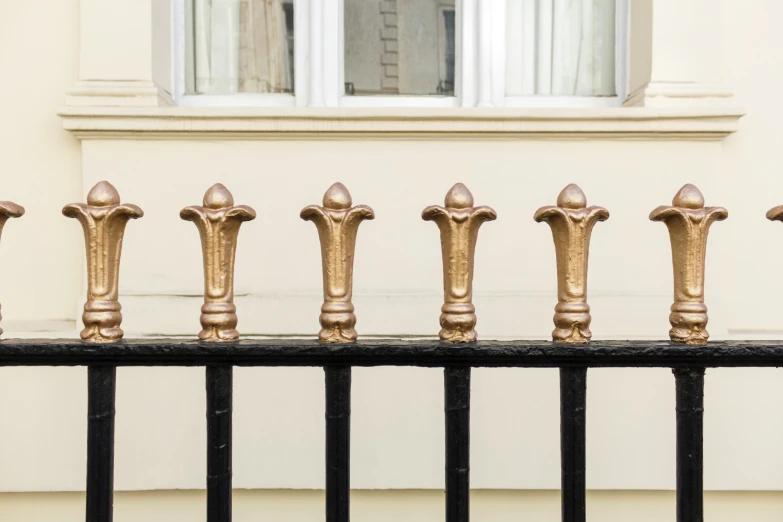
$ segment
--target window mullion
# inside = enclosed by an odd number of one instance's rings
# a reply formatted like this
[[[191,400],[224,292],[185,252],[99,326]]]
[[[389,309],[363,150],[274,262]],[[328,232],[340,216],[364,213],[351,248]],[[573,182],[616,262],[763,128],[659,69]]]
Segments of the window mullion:
[[[343,56],[342,50],[343,32],[342,28],[343,14],[343,0],[321,0],[324,5],[323,11],[324,16],[323,25],[323,80],[324,104],[329,107],[337,107],[344,90],[343,81]]]
[[[616,49],[615,54],[615,88],[616,94],[621,102],[625,102],[629,94],[629,82],[630,30],[631,25],[630,10],[630,0],[616,0],[616,9],[615,42]]]
[[[310,43],[310,0],[294,0],[294,90],[296,102],[296,106],[306,106],[309,104],[311,71],[309,69]]]
[[[464,107],[475,107],[477,98],[477,68],[476,64],[477,56],[476,50],[477,22],[477,4],[479,0],[457,0],[457,47],[458,65],[456,73],[458,92],[458,105]]]
[[[188,77],[186,60],[188,55],[192,52],[187,44],[188,39],[192,40],[192,29],[188,28],[187,23],[190,18],[188,14],[190,2],[186,0],[173,0],[172,5],[172,22],[173,26],[172,35],[172,76],[173,96],[176,101],[180,99],[187,90]]]
[[[492,16],[492,9],[494,0],[477,0],[476,41],[477,45],[476,68],[476,72],[478,88],[476,105],[480,107],[490,107],[494,105],[492,98],[493,92],[492,83],[492,47],[493,43],[492,30],[493,23]]]
[[[309,23],[309,69],[310,73],[309,84],[309,105],[315,107],[325,106],[324,63],[324,0],[310,0]]]
[[[505,103],[506,46],[506,0],[492,0],[491,27],[491,95],[492,105],[496,107],[503,107]]]

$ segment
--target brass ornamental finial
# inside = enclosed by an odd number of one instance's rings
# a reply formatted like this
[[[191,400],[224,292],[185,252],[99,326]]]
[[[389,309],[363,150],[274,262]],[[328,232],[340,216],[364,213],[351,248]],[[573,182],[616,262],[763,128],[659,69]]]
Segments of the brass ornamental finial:
[[[440,323],[442,327],[439,336],[442,341],[452,343],[469,342],[477,340],[475,307],[472,303],[472,286],[474,266],[474,253],[479,227],[484,222],[496,219],[496,212],[488,206],[474,207],[474,199],[467,187],[461,183],[457,183],[450,189],[445,198],[445,207],[431,206],[424,209],[422,216],[423,220],[434,221],[440,229],[443,266],[444,288],[444,304],[441,310]]]
[[[669,318],[672,328],[669,333],[672,341],[687,344],[705,344],[709,337],[706,327],[708,321],[707,308],[704,302],[704,280],[706,247],[709,228],[713,222],[725,220],[728,216],[728,211],[721,207],[705,207],[703,195],[694,185],[686,184],[677,193],[673,199],[672,206],[661,206],[652,211],[649,218],[654,221],[663,221],[669,230],[672,252],[674,279],[674,300]]]
[[[550,225],[555,245],[557,265],[558,291],[558,303],[555,308],[554,322],[556,327],[552,334],[554,341],[579,343],[589,341],[592,335],[589,328],[591,321],[590,308],[587,302],[587,279],[589,246],[592,229],[597,222],[609,219],[609,212],[604,208],[596,206],[587,207],[587,201],[584,193],[577,185],[571,184],[562,190],[557,199],[557,206],[546,206],[539,209],[534,216],[535,221],[540,222],[545,221]]]
[[[17,218],[22,216],[25,211],[23,207],[9,201],[0,201],[0,235],[6,222],[10,218]],[[0,334],[4,333],[3,332],[2,328],[0,328]],[[3,318],[0,314],[0,320]]]
[[[779,221],[783,222],[783,205],[782,205],[771,208],[766,214],[767,219],[774,221]]]
[[[198,229],[202,245],[204,276],[204,303],[201,308],[200,320],[202,329],[197,336],[204,341],[234,341],[238,339],[236,307],[233,302],[233,287],[235,258],[239,229],[242,222],[254,219],[257,215],[253,209],[245,205],[235,206],[233,197],[226,187],[219,183],[214,185],[205,193],[202,206],[192,206],[184,208],[179,214],[182,219],[194,222]]]
[[[323,196],[323,207],[315,205],[306,207],[300,212],[301,219],[313,221],[317,228],[321,246],[324,300],[319,319],[322,328],[318,334],[320,342],[333,343],[343,343],[356,341],[357,335],[355,328],[356,318],[352,301],[352,282],[355,247],[359,224],[366,219],[374,219],[374,212],[370,207],[363,205],[352,206],[352,200],[350,194],[344,185],[338,182],[332,185]]]
[[[120,204],[120,196],[114,187],[106,181],[101,181],[93,187],[87,196],[87,204],[76,203],[65,206],[62,211],[65,216],[77,218],[83,227],[87,258],[88,280],[88,293],[82,318],[85,326],[80,335],[83,340],[93,342],[111,342],[120,340],[124,334],[120,326],[122,320],[121,306],[118,300],[118,280],[123,234],[128,220],[143,217],[143,211],[134,204]]]

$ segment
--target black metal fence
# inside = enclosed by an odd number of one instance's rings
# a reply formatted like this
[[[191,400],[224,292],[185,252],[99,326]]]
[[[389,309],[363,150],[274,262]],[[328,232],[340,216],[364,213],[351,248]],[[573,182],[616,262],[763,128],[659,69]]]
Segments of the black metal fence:
[[[667,342],[631,341],[599,341],[578,346],[540,341],[479,342],[454,345],[431,341],[369,341],[331,346],[308,340],[247,340],[229,343],[207,343],[174,339],[127,340],[107,345],[64,340],[0,340],[0,366],[88,366],[88,403],[87,522],[108,522],[112,521],[116,366],[206,366],[207,403],[207,522],[231,521],[232,366],[319,366],[325,369],[326,403],[326,522],[345,522],[349,521],[351,367],[386,366],[444,367],[446,467],[446,522],[465,522],[469,520],[470,379],[472,367],[560,368],[562,516],[563,522],[585,522],[586,387],[588,367],[668,367],[673,369],[676,389],[677,440],[676,495],[677,522],[703,522],[703,396],[705,369],[713,367],[783,367],[783,342],[714,342],[704,345],[680,345]]]

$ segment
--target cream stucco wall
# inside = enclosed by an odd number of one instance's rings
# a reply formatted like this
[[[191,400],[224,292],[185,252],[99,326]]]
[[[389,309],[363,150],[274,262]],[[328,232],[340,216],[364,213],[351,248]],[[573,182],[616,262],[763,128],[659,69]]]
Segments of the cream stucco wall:
[[[353,491],[351,495],[351,516],[356,521],[393,522],[403,519],[412,522],[428,522],[443,520],[445,512],[442,492],[405,490],[401,491]],[[323,518],[323,493],[315,491],[289,491],[278,490],[258,491],[234,490],[233,521],[246,522],[270,519],[281,522],[317,521]],[[478,522],[515,522],[519,520],[554,521],[560,517],[559,492],[553,491],[472,490],[471,495],[471,520]],[[193,491],[120,492],[115,499],[115,521],[120,522],[186,522],[204,520],[205,493]],[[661,522],[674,520],[674,492],[653,491],[643,492],[620,491],[616,492],[587,492],[588,522],[632,520],[636,522]],[[0,494],[0,515],[4,521],[47,522],[54,520],[82,520],[84,512],[84,495],[75,493],[47,493],[41,494]],[[783,499],[779,493],[709,493],[705,494],[705,519],[711,522],[735,522],[739,520],[757,522],[778,522],[783,508]]]
[[[734,103],[747,109],[740,131],[721,141],[662,139],[554,139],[485,136],[394,139],[379,137],[269,139],[149,139],[146,135],[77,140],[54,114],[79,74],[79,1],[49,0],[42,11],[40,2],[0,3],[0,67],[15,80],[0,82],[0,197],[24,204],[28,215],[7,225],[0,246],[0,288],[5,336],[74,336],[82,299],[83,246],[77,224],[60,216],[62,205],[78,200],[100,178],[114,182],[125,200],[142,206],[146,217],[128,224],[121,282],[126,335],[193,335],[197,330],[202,281],[196,229],[177,217],[180,208],[198,202],[208,185],[220,181],[233,191],[237,202],[252,205],[260,216],[241,230],[237,267],[237,299],[242,333],[260,335],[311,335],[316,331],[320,292],[318,244],[314,228],[297,217],[301,207],[317,202],[331,182],[344,181],[358,202],[373,206],[378,218],[361,226],[356,257],[355,299],[360,335],[435,335],[441,298],[440,259],[436,227],[419,219],[422,207],[439,202],[453,182],[462,181],[472,189],[478,203],[494,206],[500,218],[482,228],[477,251],[475,288],[479,333],[485,338],[546,338],[550,333],[555,284],[554,255],[548,228],[531,221],[536,207],[551,203],[567,182],[580,183],[591,203],[607,206],[613,217],[596,227],[591,248],[590,294],[596,338],[664,338],[672,283],[666,227],[647,221],[649,210],[668,201],[683,182],[697,183],[710,203],[728,207],[730,219],[713,227],[708,254],[707,294],[712,338],[781,337],[779,259],[783,252],[783,229],[763,219],[765,210],[783,202],[783,178],[779,177],[782,109],[777,102],[783,37],[775,21],[783,17],[783,6],[771,0],[699,2],[717,36],[702,48],[704,75],[675,60],[677,44],[693,49],[693,34],[654,31],[654,76],[661,81],[689,75],[722,83],[735,91]],[[443,458],[442,376],[439,370],[357,369],[354,374],[352,484],[361,490],[352,498],[355,519],[403,516],[431,520],[442,516]],[[322,512],[323,472],[323,377],[321,369],[237,369],[235,380],[235,473],[237,521],[272,512],[280,520],[318,520]],[[118,522],[203,517],[203,494],[194,491],[204,484],[203,369],[120,369],[118,375],[116,474]],[[86,423],[86,372],[82,369],[0,369],[0,491],[0,514],[1,520],[77,520],[82,514]],[[666,370],[591,370],[588,401],[588,509],[592,520],[670,520],[673,514],[674,460],[673,378]],[[550,370],[475,370],[473,386],[472,457],[473,510],[476,520],[557,520],[558,452],[557,373]],[[708,370],[705,427],[707,515],[711,521],[781,519],[783,416],[774,415],[783,399],[779,370]],[[678,16],[665,0],[655,16]],[[124,61],[111,64],[121,78]]]
[[[78,232],[61,218],[59,203],[62,198],[77,197],[81,193],[80,148],[78,140],[63,131],[55,110],[62,104],[64,92],[78,78],[79,28],[79,0],[63,0],[41,4],[26,2],[1,2],[0,7],[0,68],[3,80],[0,85],[0,183],[2,198],[23,203],[27,211],[24,221],[16,221],[6,227],[3,236],[3,268],[0,272],[0,285],[5,295],[3,301],[4,329],[18,331],[60,329],[72,323],[76,309],[74,299],[80,285],[79,261],[73,254],[73,243],[79,240]]]

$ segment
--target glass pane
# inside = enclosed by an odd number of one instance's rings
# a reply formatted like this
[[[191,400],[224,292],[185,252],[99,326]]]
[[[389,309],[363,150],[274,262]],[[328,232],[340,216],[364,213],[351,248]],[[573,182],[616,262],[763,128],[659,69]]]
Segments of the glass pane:
[[[610,96],[615,95],[615,0],[507,0],[506,91],[508,95],[557,95]]]
[[[453,95],[455,74],[455,13],[454,0],[344,0],[345,95]]]
[[[293,0],[191,0],[186,20],[190,27],[186,60],[187,94],[278,93],[294,93],[294,37]]]

